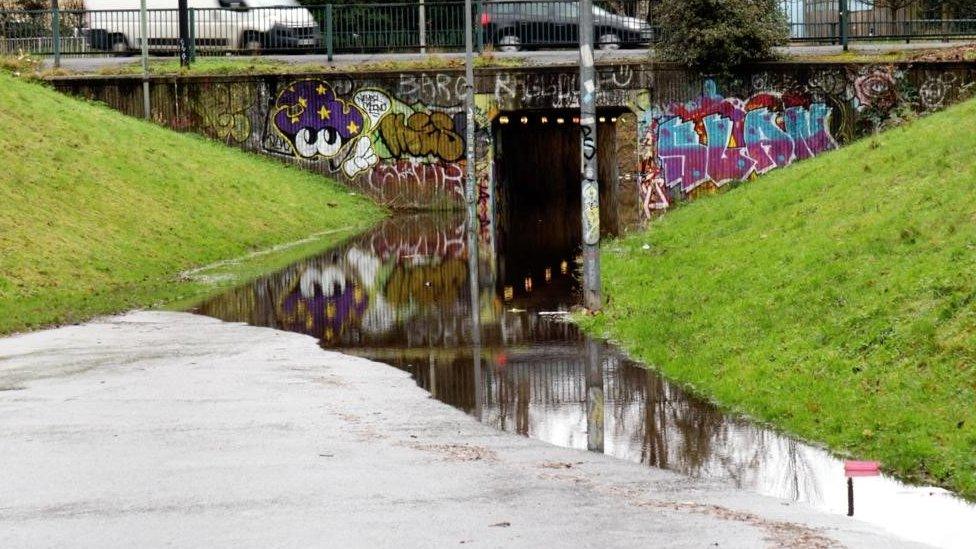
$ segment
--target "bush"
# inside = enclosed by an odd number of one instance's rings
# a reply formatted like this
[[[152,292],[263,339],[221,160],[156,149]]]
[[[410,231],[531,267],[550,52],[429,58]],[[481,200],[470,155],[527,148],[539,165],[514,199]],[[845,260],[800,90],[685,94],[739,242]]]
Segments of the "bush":
[[[780,8],[779,0],[662,0],[655,10],[655,23],[663,30],[658,50],[664,60],[680,63],[708,74],[728,74],[737,66],[754,61],[768,60],[776,57],[772,47],[786,44],[789,37],[789,29],[785,15]]]

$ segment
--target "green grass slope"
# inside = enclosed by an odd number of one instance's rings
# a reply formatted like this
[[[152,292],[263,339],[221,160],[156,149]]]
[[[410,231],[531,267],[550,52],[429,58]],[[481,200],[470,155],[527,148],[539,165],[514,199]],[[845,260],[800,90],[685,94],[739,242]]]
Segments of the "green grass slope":
[[[910,479],[938,483],[973,498],[976,494],[976,102],[970,102],[764,177],[733,191],[684,206],[652,223],[646,231],[610,243],[603,255],[605,291],[610,301],[604,315],[580,319],[586,329],[617,339],[638,358],[723,403],[854,457],[881,459],[884,467]]]
[[[178,280],[180,271],[325,231],[359,227],[384,215],[379,208],[326,179],[190,135],[181,135],[93,104],[72,99],[35,84],[25,83],[0,70],[0,334],[79,320],[103,313],[201,297],[215,288],[212,284]]]

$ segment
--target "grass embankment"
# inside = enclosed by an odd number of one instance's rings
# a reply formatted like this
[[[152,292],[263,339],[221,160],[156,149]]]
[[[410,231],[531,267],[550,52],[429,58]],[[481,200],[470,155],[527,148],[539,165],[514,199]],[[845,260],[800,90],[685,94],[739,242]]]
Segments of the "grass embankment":
[[[83,320],[97,314],[197,299],[264,268],[275,267],[314,246],[322,247],[382,216],[380,208],[321,177],[190,135],[183,135],[116,113],[110,109],[70,98],[36,84],[26,83],[0,71],[0,228],[0,333]],[[282,253],[264,254],[220,269],[219,277],[180,277],[182,271],[323,232],[329,234]]]
[[[638,358],[720,402],[849,455],[881,460],[885,469],[907,478],[940,484],[970,497],[976,496],[976,116],[976,102],[971,102],[766,176],[733,191],[683,206],[652,223],[647,230],[611,243],[603,253],[604,281],[609,304],[604,314],[580,320],[587,330],[617,339]]]

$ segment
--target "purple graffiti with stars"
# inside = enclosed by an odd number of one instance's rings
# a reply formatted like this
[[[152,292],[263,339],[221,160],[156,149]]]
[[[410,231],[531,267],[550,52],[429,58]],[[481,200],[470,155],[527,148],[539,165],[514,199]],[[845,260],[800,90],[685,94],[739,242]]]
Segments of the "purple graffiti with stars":
[[[368,304],[368,297],[363,288],[357,281],[343,273],[338,267],[332,266],[322,269],[312,268],[303,273],[299,282],[289,293],[285,294],[278,307],[279,322],[287,329],[320,337],[328,342],[335,341],[347,327],[358,325]]]
[[[308,79],[292,83],[284,88],[277,97],[273,114],[273,123],[280,133],[288,140],[296,154],[303,158],[323,157],[328,158],[336,156],[344,145],[364,132],[364,115],[356,105],[337,96],[334,91],[326,82],[315,79]]]

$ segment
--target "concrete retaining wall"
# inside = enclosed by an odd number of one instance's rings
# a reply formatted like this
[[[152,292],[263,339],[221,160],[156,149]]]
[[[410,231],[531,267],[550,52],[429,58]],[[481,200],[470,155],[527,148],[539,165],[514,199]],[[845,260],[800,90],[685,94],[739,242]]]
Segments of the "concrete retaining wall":
[[[638,196],[643,217],[678,201],[707,193],[830,150],[917,113],[936,111],[966,96],[976,78],[976,63],[924,63],[906,64],[773,63],[746,67],[732,79],[717,81],[700,78],[679,67],[641,62],[598,67],[597,106],[605,112],[634,111],[638,117]],[[152,119],[179,131],[192,131],[250,151],[262,153],[337,178],[391,207],[432,209],[457,207],[461,204],[465,165],[464,155],[463,76],[460,71],[274,75],[153,77],[151,83]],[[476,147],[482,212],[487,219],[495,191],[495,146],[498,117],[506,112],[542,116],[548,112],[570,113],[579,106],[578,72],[575,67],[501,68],[480,70],[476,78]],[[131,116],[142,116],[142,78],[126,77],[61,77],[50,80],[57,90],[102,101]]]

